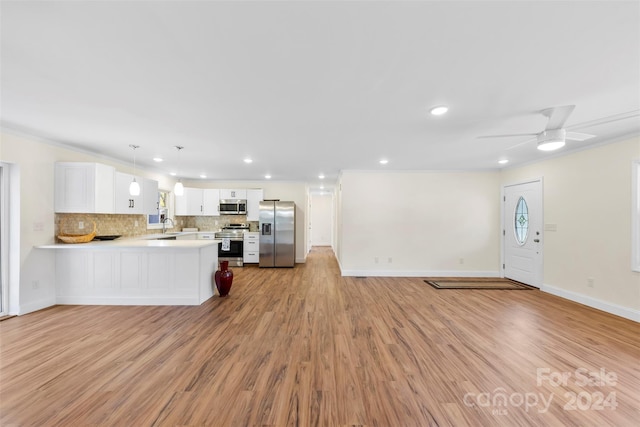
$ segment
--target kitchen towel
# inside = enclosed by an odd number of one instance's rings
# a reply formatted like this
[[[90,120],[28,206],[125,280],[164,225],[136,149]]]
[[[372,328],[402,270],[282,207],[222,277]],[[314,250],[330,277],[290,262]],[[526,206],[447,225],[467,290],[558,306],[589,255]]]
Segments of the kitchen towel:
[[[223,251],[230,251],[230,239],[228,238],[222,238],[221,249]]]

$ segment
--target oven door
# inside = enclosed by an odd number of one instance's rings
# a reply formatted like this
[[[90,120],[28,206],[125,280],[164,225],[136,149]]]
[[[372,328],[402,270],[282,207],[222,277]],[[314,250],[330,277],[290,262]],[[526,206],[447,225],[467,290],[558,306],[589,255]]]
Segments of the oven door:
[[[229,250],[222,250],[222,243],[218,243],[218,257],[219,261],[229,261],[229,266],[243,266],[243,239],[238,240],[232,239],[230,241]]]

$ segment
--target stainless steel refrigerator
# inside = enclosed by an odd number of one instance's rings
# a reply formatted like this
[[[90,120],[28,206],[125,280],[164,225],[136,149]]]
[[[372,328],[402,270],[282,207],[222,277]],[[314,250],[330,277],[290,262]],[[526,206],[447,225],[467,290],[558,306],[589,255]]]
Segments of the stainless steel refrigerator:
[[[295,264],[295,203],[283,201],[261,201],[259,207],[259,224],[260,228],[259,253],[259,267],[293,267]]]

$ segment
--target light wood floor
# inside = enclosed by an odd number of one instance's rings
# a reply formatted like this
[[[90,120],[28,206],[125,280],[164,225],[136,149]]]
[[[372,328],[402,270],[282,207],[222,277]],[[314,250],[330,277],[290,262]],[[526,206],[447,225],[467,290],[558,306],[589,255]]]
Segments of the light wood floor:
[[[0,425],[76,426],[83,425],[146,426],[157,425],[206,426],[465,426],[570,426],[632,426],[640,419],[640,325],[537,291],[497,290],[436,290],[418,278],[342,278],[331,250],[315,247],[306,264],[290,269],[235,268],[234,284],[228,299],[215,297],[198,307],[141,307],[59,306],[0,322]],[[583,385],[585,375],[579,370],[608,373],[603,385]],[[569,372],[566,384],[549,381]],[[543,373],[538,385],[537,370]]]

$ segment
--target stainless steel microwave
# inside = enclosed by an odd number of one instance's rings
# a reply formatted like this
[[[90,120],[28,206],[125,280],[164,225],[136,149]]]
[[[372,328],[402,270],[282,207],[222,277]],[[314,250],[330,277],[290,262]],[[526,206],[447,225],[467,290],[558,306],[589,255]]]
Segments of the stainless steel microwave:
[[[247,201],[244,199],[221,199],[219,203],[219,213],[222,215],[243,215],[247,213],[246,211]]]

